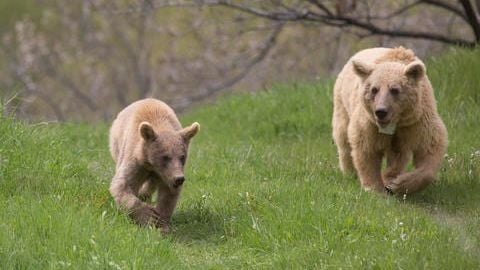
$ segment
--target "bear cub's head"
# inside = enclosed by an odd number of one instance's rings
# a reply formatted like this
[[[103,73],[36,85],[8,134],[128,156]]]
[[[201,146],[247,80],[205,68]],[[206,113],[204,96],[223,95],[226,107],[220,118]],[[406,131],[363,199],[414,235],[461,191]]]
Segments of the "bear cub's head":
[[[196,135],[200,128],[200,125],[196,122],[189,126],[179,131],[164,131],[156,132],[148,122],[142,122],[139,126],[139,131],[141,136],[144,141],[143,148],[143,153],[144,163],[146,167],[160,177],[165,184],[170,188],[174,190],[179,188],[185,180],[184,172],[184,168],[187,158],[189,142]]]
[[[423,63],[418,60],[406,64],[398,62],[384,62],[372,64],[356,60],[352,60],[353,68],[355,72],[360,78],[362,82],[363,96],[363,104],[372,119],[380,129],[401,124],[408,121],[416,111],[422,95],[420,94],[422,87],[418,86],[426,74],[426,69]]]

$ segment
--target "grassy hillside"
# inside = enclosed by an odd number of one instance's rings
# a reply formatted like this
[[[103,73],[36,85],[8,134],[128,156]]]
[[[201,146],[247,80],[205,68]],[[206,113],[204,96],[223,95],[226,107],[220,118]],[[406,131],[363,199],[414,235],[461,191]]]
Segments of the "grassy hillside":
[[[202,124],[202,131],[193,141],[184,192],[173,218],[173,233],[165,237],[156,230],[136,227],[121,213],[117,211],[107,189],[115,168],[107,149],[107,126],[93,126],[74,124],[45,124],[27,125],[8,119],[0,119],[0,249],[0,269],[47,269],[51,268],[102,269],[264,268],[285,269],[295,268],[460,269],[476,268],[480,263],[480,184],[479,180],[480,168],[480,90],[480,51],[460,51],[429,61],[427,67],[439,101],[439,109],[448,127],[450,139],[449,150],[438,182],[422,193],[402,199],[388,198],[360,191],[357,179],[342,176],[338,169],[334,146],[331,141],[331,83],[275,87],[270,91],[232,96],[220,101],[215,105],[198,109],[182,117],[184,125],[196,120]]]

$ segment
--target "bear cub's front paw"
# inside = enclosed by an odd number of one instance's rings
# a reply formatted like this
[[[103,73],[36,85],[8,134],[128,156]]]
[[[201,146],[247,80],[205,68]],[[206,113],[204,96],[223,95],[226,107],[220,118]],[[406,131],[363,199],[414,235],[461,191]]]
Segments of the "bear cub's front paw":
[[[143,207],[138,209],[131,214],[136,223],[142,226],[155,225],[160,218],[159,214],[157,212],[153,207],[147,205]]]

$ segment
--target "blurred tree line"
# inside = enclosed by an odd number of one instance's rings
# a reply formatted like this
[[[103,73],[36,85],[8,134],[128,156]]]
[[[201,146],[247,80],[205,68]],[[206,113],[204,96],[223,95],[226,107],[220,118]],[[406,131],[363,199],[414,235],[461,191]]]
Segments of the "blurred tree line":
[[[351,54],[364,47],[401,45],[413,48],[419,56],[438,53],[451,45],[473,47],[480,41],[479,11],[480,1],[412,0],[393,1],[367,0],[363,1],[347,0],[330,1],[310,0],[191,0],[151,0],[129,1],[84,0],[74,1],[48,0],[3,0],[0,4],[1,45],[0,56],[0,92],[3,113],[29,120],[56,120],[99,121],[112,119],[121,108],[135,100],[151,96],[162,99],[180,111],[199,102],[211,100],[222,91],[246,89],[256,90],[265,88],[271,84],[298,80],[307,81],[333,75],[340,69]]]

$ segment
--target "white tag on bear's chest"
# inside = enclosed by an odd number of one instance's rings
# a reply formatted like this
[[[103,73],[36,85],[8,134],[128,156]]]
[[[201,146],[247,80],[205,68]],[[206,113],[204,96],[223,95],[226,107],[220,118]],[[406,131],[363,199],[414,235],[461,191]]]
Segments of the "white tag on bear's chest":
[[[382,128],[383,127],[378,127],[378,132],[382,134],[390,135],[394,135],[396,130],[396,124],[392,123],[387,126]]]

